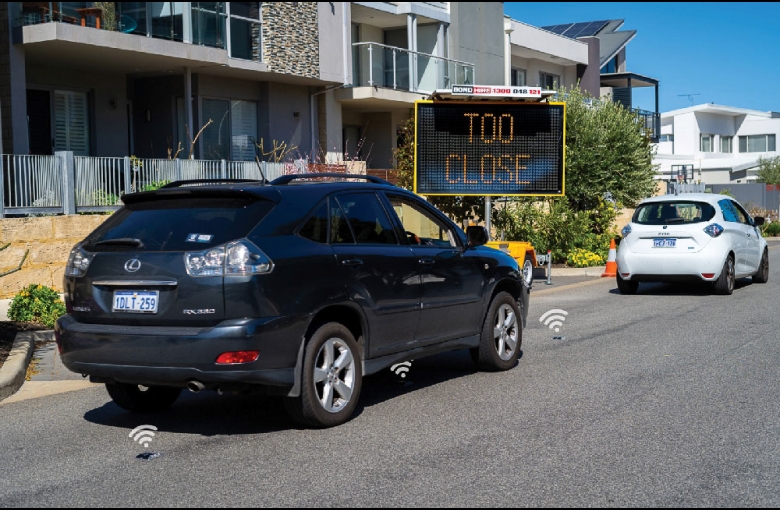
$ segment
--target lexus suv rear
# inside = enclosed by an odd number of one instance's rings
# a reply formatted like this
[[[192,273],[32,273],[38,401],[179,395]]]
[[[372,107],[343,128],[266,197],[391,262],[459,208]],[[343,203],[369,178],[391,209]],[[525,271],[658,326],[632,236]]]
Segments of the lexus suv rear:
[[[63,363],[69,369],[105,384],[111,397],[122,408],[137,412],[161,410],[173,404],[182,390],[260,391],[285,398],[286,406],[295,420],[311,426],[333,426],[348,420],[358,401],[363,377],[398,362],[467,347],[480,369],[504,371],[516,365],[527,313],[530,288],[512,257],[482,245],[488,239],[483,227],[470,227],[468,234],[418,196],[372,177],[323,181],[319,175],[285,176],[269,184],[252,181],[181,181],[155,191],[123,195],[124,207],[72,249],[64,279],[67,314],[56,323],[56,336]]]

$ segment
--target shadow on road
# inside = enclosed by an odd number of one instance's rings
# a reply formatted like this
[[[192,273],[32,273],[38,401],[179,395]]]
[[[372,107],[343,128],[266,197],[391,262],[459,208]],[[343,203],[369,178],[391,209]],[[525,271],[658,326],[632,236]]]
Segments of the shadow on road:
[[[697,283],[640,283],[638,290],[635,296],[646,295],[669,295],[692,296],[698,296],[715,295],[714,290],[711,284],[705,282]],[[752,282],[750,278],[743,278],[736,280],[734,291],[737,291],[742,288],[751,286]],[[609,290],[609,294],[621,294],[616,287]]]
[[[204,391],[198,394],[193,394],[185,390],[174,405],[166,411],[153,413],[132,413],[124,410],[111,401],[85,413],[84,418],[92,423],[125,429],[129,432],[140,424],[154,425],[161,431],[207,436],[268,433],[301,428],[288,417],[281,399],[249,394],[229,394],[219,395],[213,391]],[[376,374],[364,378],[359,402],[353,415],[353,419],[372,407],[397,397],[476,373],[476,369],[466,349],[437,355],[418,360],[413,360],[405,377],[401,378],[388,368]]]

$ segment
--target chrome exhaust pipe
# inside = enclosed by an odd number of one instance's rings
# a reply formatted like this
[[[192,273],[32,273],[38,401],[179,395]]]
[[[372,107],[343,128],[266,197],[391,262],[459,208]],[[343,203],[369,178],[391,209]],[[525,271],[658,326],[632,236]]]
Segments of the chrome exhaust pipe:
[[[187,382],[187,388],[190,392],[194,393],[198,393],[205,388],[204,384],[198,381],[194,381]]]

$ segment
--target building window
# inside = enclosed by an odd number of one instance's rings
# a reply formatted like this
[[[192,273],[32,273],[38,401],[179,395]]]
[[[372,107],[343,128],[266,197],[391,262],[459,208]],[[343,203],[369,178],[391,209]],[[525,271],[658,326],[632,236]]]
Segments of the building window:
[[[700,152],[713,152],[713,140],[714,136],[711,134],[700,134]]]
[[[772,152],[776,151],[776,134],[769,134],[767,135],[757,135],[739,136],[739,153],[764,152]]]
[[[732,142],[733,136],[720,136],[720,153],[732,153],[733,149],[732,146]]]
[[[225,20],[226,16],[224,3],[218,2],[193,2],[190,9],[191,11],[192,43],[199,45],[213,47],[222,49],[226,48],[225,39]]]
[[[617,55],[606,64],[605,64],[601,71],[604,73],[614,73],[618,72],[618,68]]]
[[[262,61],[261,2],[229,2],[230,34],[230,57],[235,58],[249,60],[258,62]]]
[[[88,93],[75,91],[61,90],[45,90],[27,89],[27,133],[30,154],[50,155],[57,151],[73,151],[75,156],[90,156],[90,103]]]
[[[511,86],[526,86],[526,70],[517,68],[511,68]]]
[[[253,161],[255,156],[255,142],[257,138],[257,102],[247,101],[219,99],[202,99],[202,117],[205,123],[211,118],[212,124],[202,132],[198,143],[203,159],[214,160]],[[182,123],[183,116],[179,115]],[[181,126],[182,132],[185,127]],[[199,130],[196,125],[195,131]]]
[[[659,142],[673,142],[674,140],[674,135],[672,134],[662,134],[661,136],[660,134]]]
[[[552,90],[557,88],[560,83],[560,77],[556,75],[540,72],[540,87],[547,90]]]

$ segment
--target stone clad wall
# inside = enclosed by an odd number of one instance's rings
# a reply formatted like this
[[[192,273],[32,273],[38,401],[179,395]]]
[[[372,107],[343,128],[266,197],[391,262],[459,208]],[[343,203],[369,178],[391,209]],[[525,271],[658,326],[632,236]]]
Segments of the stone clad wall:
[[[269,71],[319,79],[319,38],[317,2],[262,2],[262,45],[263,61],[267,64]]]
[[[0,219],[0,274],[6,274],[0,277],[0,299],[12,298],[21,290],[30,284],[42,284],[61,292],[65,266],[72,247],[109,217],[105,215],[73,215],[30,218],[14,218]]]

